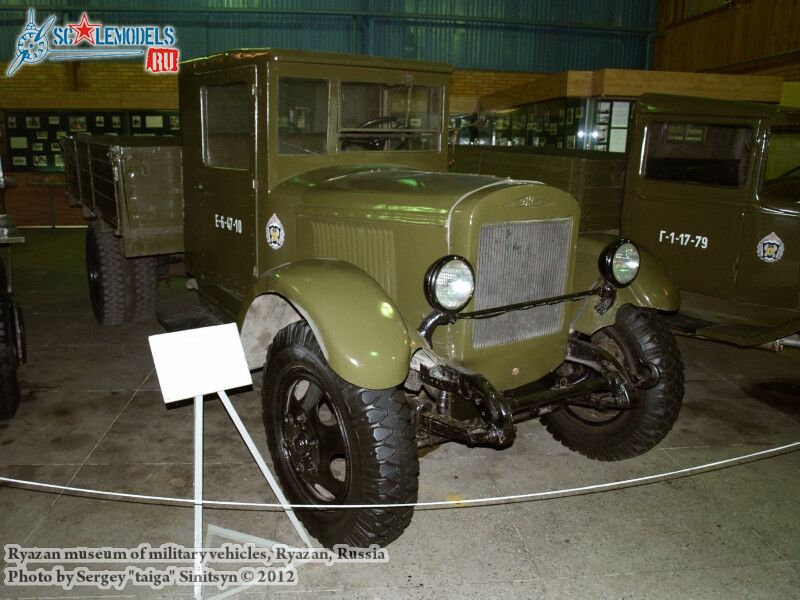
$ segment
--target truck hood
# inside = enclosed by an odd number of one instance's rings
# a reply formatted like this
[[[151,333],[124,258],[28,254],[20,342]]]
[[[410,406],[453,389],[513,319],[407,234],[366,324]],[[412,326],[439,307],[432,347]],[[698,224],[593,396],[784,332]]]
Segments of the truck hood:
[[[483,188],[508,186],[519,182],[493,176],[421,171],[408,168],[382,165],[363,165],[359,166],[335,167],[313,171],[291,179],[284,184],[294,187],[299,194],[298,212],[311,215],[334,215],[341,218],[351,218],[398,221],[443,226],[447,221],[452,208],[472,193]]]

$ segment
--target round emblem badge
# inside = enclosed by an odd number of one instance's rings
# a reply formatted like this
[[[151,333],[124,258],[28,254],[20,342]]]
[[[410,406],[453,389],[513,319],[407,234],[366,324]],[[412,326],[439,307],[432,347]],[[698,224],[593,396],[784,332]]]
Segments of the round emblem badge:
[[[283,246],[285,239],[285,231],[283,226],[276,214],[273,214],[266,224],[266,239],[268,246],[274,250],[278,250]]]
[[[756,251],[757,255],[762,261],[770,263],[779,261],[782,257],[784,253],[784,244],[774,231],[760,240],[757,245]]]

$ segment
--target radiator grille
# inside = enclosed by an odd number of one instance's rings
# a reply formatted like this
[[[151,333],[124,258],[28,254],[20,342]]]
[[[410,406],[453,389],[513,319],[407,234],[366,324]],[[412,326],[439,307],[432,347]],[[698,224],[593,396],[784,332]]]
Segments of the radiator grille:
[[[542,221],[515,222],[485,225],[481,226],[476,274],[475,309],[480,310],[565,294],[568,263],[570,256],[571,218]],[[564,304],[560,303],[473,321],[473,348],[485,348],[548,335],[561,330],[564,316]]]
[[[381,228],[337,223],[313,222],[312,226],[313,250],[314,258],[336,258],[351,263],[365,271],[375,279],[391,297],[395,296],[396,286],[395,279],[396,263],[395,242],[392,232]]]

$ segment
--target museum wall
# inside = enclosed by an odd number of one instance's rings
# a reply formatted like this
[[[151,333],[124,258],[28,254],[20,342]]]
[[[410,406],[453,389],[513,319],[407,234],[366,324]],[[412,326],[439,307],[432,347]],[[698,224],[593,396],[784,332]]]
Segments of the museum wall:
[[[451,76],[451,96],[457,97],[462,96],[479,96],[517,85],[534,81],[546,74],[505,71],[455,70]]]
[[[172,75],[153,75],[143,70],[141,62],[86,61],[79,63],[62,63],[46,62],[33,68],[20,69],[13,77],[4,79],[0,95],[0,109],[101,108],[105,109],[136,108],[172,109],[177,107],[177,78]],[[1,70],[5,72],[5,64]]]
[[[21,69],[13,78],[4,79],[0,92],[0,110],[77,109],[175,109],[177,105],[177,80],[174,76],[147,74],[138,62],[125,62],[44,63],[32,68]],[[18,224],[27,226],[60,225],[76,225],[84,223],[81,210],[67,206],[63,173],[14,172],[13,176],[16,186],[6,192],[6,208]]]
[[[22,69],[12,78],[4,80],[0,96],[0,109],[21,108],[138,108],[171,109],[177,107],[177,77],[172,75],[155,75],[145,72],[139,62],[104,62],[64,63],[45,63],[33,69]],[[524,83],[534,81],[544,74],[508,71],[456,70],[451,77],[451,96],[479,96]]]
[[[684,0],[662,0],[660,4],[659,29],[664,35],[656,40],[653,67],[658,70],[764,74],[784,77],[788,81],[800,81],[800,19],[800,3],[795,0],[733,0],[725,6],[701,15],[684,19]]]
[[[21,69],[13,78],[5,79],[0,90],[0,111],[19,109],[145,109],[174,110],[178,107],[177,77],[173,75],[153,75],[144,71],[140,62],[44,63],[33,68]],[[14,174],[17,187],[7,192],[7,209],[19,225],[75,225],[84,223],[81,211],[67,206],[62,173],[18,173]],[[451,77],[451,94],[453,106],[466,111],[475,104],[478,96],[537,79],[541,75],[533,73],[498,71],[458,70]]]

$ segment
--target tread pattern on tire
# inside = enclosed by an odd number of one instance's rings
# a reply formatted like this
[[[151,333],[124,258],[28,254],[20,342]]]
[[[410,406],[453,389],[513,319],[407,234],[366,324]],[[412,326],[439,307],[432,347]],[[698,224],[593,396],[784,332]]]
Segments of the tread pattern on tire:
[[[150,322],[156,318],[156,305],[158,282],[157,261],[156,257],[147,256],[125,259],[132,265],[133,273],[133,282],[132,321],[136,323]]]
[[[413,503],[417,501],[419,466],[415,433],[411,410],[402,391],[397,389],[377,390],[358,388],[343,380],[331,371],[349,412],[358,443],[359,457],[353,457],[365,466],[363,479],[352,503],[363,504]],[[311,533],[327,546],[339,543],[360,547],[367,547],[372,544],[384,546],[398,538],[409,524],[413,515],[413,507],[336,510],[348,524],[346,532],[336,528],[334,533],[307,517],[314,514],[308,511],[298,511],[298,516],[302,519]],[[273,359],[284,348],[291,345],[300,345],[313,352],[326,363],[322,352],[309,326],[304,321],[298,321],[280,331],[268,350],[264,374],[263,390],[268,390],[268,372]],[[281,468],[276,468],[287,496],[292,488]],[[267,435],[274,462],[279,461],[274,436]]]
[[[104,326],[112,326],[122,324],[126,319],[126,308],[127,304],[125,274],[126,265],[121,240],[110,231],[102,228],[101,224],[96,221],[91,221],[88,226],[87,233],[87,253],[93,250],[88,246],[93,246],[97,263],[97,269],[99,277],[96,304],[93,308],[95,316],[99,323]]]
[[[10,419],[15,415],[20,402],[21,396],[17,378],[18,361],[10,328],[9,317],[11,308],[9,299],[2,299],[0,305],[0,419]]]
[[[378,465],[373,478],[365,478],[361,490],[363,504],[413,503],[417,501],[419,468],[416,439],[412,421],[412,414],[402,391],[395,390],[388,394],[382,391],[359,389],[358,394],[362,409],[361,417],[369,433],[369,443],[362,447],[362,461],[374,462]],[[409,524],[413,515],[413,507],[374,509],[359,511],[353,532],[345,539],[345,543],[363,548],[373,544],[384,546],[398,538]]]
[[[156,301],[158,285],[157,257],[147,257],[125,258],[121,239],[94,220],[89,225],[87,232],[87,246],[93,244],[99,276],[99,291],[97,301],[98,306],[94,307],[94,315],[101,325],[112,326],[130,322],[140,323],[154,320],[156,315]],[[87,247],[87,253],[92,250]]]
[[[669,432],[677,419],[681,407],[684,390],[684,372],[682,359],[675,338],[654,311],[627,305],[620,308],[617,315],[617,326],[627,330],[638,342],[642,358],[658,367],[661,377],[658,383],[644,394],[639,407],[632,410],[627,429],[605,440],[599,440],[599,435],[592,440],[563,409],[542,417],[542,421],[555,439],[568,448],[592,459],[604,461],[621,460],[640,455],[657,445]]]

